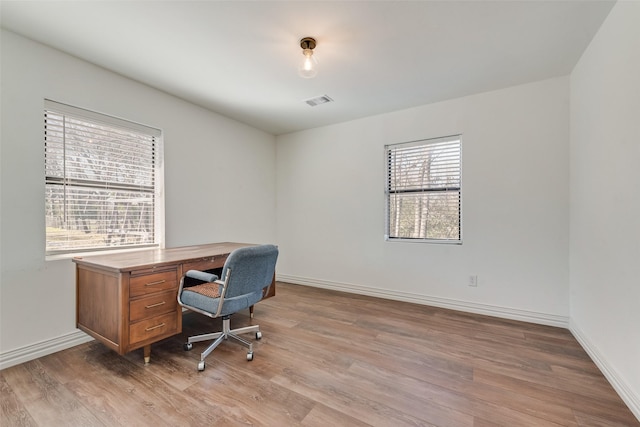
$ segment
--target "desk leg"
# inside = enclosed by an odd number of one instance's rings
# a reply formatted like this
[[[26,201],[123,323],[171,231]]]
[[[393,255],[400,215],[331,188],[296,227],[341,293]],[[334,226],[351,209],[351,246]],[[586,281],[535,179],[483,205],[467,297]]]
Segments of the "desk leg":
[[[249,307],[250,314],[250,318],[253,319],[254,317],[254,307],[253,305]]]
[[[150,363],[151,345],[145,345],[143,349],[144,355],[144,359],[145,365],[148,365]]]

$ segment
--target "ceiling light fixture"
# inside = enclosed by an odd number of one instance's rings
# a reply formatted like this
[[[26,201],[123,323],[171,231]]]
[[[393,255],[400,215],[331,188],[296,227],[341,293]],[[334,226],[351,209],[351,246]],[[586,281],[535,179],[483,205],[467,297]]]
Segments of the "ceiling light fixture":
[[[304,78],[314,78],[317,74],[317,61],[313,54],[313,50],[316,46],[316,39],[309,37],[305,37],[300,40],[300,45],[303,50],[302,52],[305,58],[299,69],[299,75]]]

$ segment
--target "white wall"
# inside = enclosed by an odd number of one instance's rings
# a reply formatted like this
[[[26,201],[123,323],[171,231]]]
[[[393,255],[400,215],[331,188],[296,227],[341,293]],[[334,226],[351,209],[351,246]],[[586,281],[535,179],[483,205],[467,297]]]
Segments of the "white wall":
[[[569,311],[569,171],[569,77],[563,77],[277,137],[277,199],[278,240],[281,250],[278,269],[280,278],[288,281],[444,306],[551,324],[567,326]],[[463,134],[463,246],[454,245],[384,242],[384,145],[459,133]],[[468,275],[479,275],[478,288],[468,287]],[[330,103],[316,108],[332,108]]]
[[[618,1],[608,17],[571,74],[571,110],[570,189],[571,193],[570,214],[570,284],[572,329],[640,420],[640,24],[640,2]]]
[[[273,242],[275,238],[275,137],[180,100],[176,98],[6,31],[2,31],[1,96],[2,127],[1,132],[1,210],[0,357],[16,349],[37,350],[39,343],[75,333],[75,281],[74,264],[69,259],[45,262],[43,108],[43,99],[47,98],[160,128],[164,131],[165,163],[166,247],[218,241]]]

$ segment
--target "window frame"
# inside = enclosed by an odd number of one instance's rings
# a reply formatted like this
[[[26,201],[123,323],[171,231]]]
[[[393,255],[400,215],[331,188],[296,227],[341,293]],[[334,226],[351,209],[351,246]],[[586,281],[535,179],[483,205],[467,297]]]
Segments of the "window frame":
[[[384,146],[385,178],[385,221],[384,240],[390,242],[428,243],[435,244],[445,244],[462,245],[463,241],[463,194],[462,190],[463,186],[462,179],[462,134],[455,134],[441,137],[423,139],[400,143],[388,144]],[[395,237],[391,235],[391,195],[403,193],[434,193],[451,192],[458,191],[458,208],[457,212],[458,222],[458,239],[417,237],[415,238],[407,237]],[[459,186],[457,187],[430,189],[421,188],[420,190],[407,190],[395,192],[391,188],[391,180],[392,170],[390,156],[393,150],[397,149],[427,146],[440,143],[452,142],[457,141],[459,145],[459,163],[458,178]]]
[[[52,142],[47,139],[47,114],[53,114],[74,119],[95,126],[105,126],[114,129],[143,134],[152,139],[152,156],[149,162],[153,182],[151,191],[146,193],[151,195],[153,210],[153,242],[131,244],[105,245],[90,247],[81,247],[65,246],[60,249],[51,249],[49,231],[45,228],[45,256],[47,260],[72,257],[84,254],[102,254],[158,248],[164,248],[164,159],[163,132],[159,129],[112,116],[47,99],[45,99],[43,114],[44,124],[43,128],[44,132],[43,138],[45,154],[44,163],[44,170],[45,193],[44,202],[46,207],[50,202],[48,188],[55,186],[62,186],[64,192],[71,188],[77,191],[86,191],[90,189],[120,191],[135,191],[135,185],[123,183],[120,187],[111,182],[96,180],[86,180],[70,177],[66,170],[62,173],[62,177],[47,172],[47,144],[55,144],[62,145],[64,151],[68,147],[66,129],[62,130],[63,137],[62,142]],[[66,165],[73,160],[66,156],[66,151],[57,159]],[[47,211],[45,207],[45,227],[47,222]],[[75,144],[80,147],[84,141]],[[140,184],[140,188],[146,187]],[[66,199],[63,204],[67,204]]]

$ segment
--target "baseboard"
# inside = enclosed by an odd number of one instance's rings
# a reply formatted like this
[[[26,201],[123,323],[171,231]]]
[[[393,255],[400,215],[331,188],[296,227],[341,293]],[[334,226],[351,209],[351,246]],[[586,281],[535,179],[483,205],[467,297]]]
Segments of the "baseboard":
[[[565,328],[569,327],[569,317],[510,308],[444,298],[421,295],[393,290],[373,288],[352,284],[334,282],[318,279],[301,277],[283,274],[277,274],[277,281],[335,290],[345,292],[382,298],[433,306],[455,310],[533,323]]]
[[[93,340],[93,338],[81,331],[78,330],[73,332],[54,338],[9,351],[0,353],[0,370],[41,357]]]
[[[605,358],[600,353],[596,347],[591,343],[587,337],[575,323],[571,320],[569,330],[594,362],[638,420],[640,421],[640,396],[634,393],[619,374],[607,363]]]

